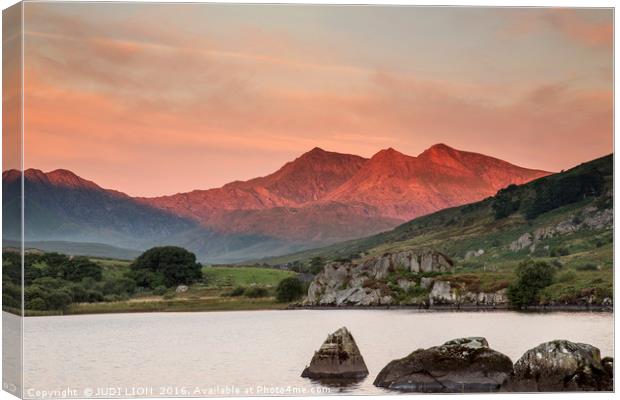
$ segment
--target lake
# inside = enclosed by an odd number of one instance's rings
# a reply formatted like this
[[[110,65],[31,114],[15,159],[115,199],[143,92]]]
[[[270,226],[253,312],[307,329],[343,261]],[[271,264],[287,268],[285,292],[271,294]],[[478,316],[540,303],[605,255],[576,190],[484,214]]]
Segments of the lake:
[[[242,312],[117,314],[26,318],[24,326],[25,338],[25,396],[40,397],[55,390],[76,390],[79,397],[174,396],[336,394],[378,394],[387,392],[372,385],[375,376],[391,360],[405,356],[414,350],[440,344],[454,338],[469,336],[485,336],[491,347],[509,356],[514,362],[527,350],[543,342],[555,339],[564,339],[592,344],[600,348],[603,356],[613,355],[613,315],[609,313],[580,313],[446,312],[407,310],[292,310],[288,311],[254,311]],[[302,371],[328,334],[345,325],[352,332],[371,374],[362,382],[345,388],[324,386],[300,377]]]

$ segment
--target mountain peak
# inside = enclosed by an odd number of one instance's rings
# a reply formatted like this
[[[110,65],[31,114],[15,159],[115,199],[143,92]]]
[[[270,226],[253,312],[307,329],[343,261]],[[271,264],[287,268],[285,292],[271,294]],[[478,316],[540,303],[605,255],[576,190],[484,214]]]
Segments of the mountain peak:
[[[372,157],[373,160],[382,159],[405,156],[406,155],[398,151],[391,147],[389,147],[389,148],[381,150],[374,155]]]
[[[454,151],[455,149],[443,143],[438,143],[433,145],[427,150],[433,150],[450,151]]]
[[[321,154],[326,153],[328,152],[318,146],[316,147],[315,147],[306,153],[307,154]]]
[[[37,182],[74,189],[91,189],[102,190],[99,186],[93,182],[80,177],[71,171],[64,169],[57,169],[46,173],[37,169],[31,168],[24,171],[24,178],[29,181],[33,182]]]

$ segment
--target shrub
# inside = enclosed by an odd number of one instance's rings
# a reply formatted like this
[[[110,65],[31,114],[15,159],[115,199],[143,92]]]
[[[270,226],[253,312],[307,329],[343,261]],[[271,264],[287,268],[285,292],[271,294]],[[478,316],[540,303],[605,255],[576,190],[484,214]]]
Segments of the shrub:
[[[245,288],[240,286],[239,286],[224,294],[227,296],[235,297],[242,296],[245,292]]]
[[[125,300],[126,298],[122,296],[115,294],[111,294],[113,295],[109,295],[103,296],[103,301],[108,302],[115,302]]]
[[[89,277],[97,281],[102,280],[102,267],[99,265],[91,261],[86,257],[74,257],[64,262],[59,266],[61,278],[70,281],[78,282],[85,278]]]
[[[163,295],[163,299],[168,300],[174,299],[176,297],[176,293],[172,292],[170,292]]]
[[[553,259],[551,262],[552,265],[558,269],[562,269],[564,268],[564,264],[558,259]]]
[[[154,295],[162,296],[166,293],[167,289],[166,287],[162,285],[163,286],[159,286],[154,289],[153,292]]]
[[[595,197],[600,196],[604,188],[604,181],[603,174],[594,168],[577,174],[561,174],[547,182],[540,182],[535,187],[535,197],[526,210],[526,218],[531,219],[535,218],[539,215],[562,206],[576,202],[588,197]]]
[[[562,273],[557,277],[557,282],[559,282],[563,283],[572,281],[576,279],[577,275],[574,271],[570,270]]]
[[[284,279],[280,281],[276,289],[276,298],[278,302],[291,302],[296,300],[302,297],[305,293],[305,289],[303,284],[300,280],[295,277],[290,277]]]
[[[555,272],[555,268],[544,262],[535,262],[531,260],[527,260],[519,265],[516,270],[517,280],[508,287],[508,296],[511,303],[518,308],[525,308],[534,303],[538,298],[539,291],[544,288],[552,284]]]
[[[553,257],[566,256],[570,254],[570,252],[567,247],[559,246],[558,247],[554,247],[550,252],[550,256]]]
[[[492,208],[495,214],[495,219],[501,219],[509,216],[515,212],[520,209],[520,199],[518,195],[518,189],[517,185],[512,184],[507,187],[498,191],[496,195],[493,199]]]
[[[245,296],[251,298],[255,298],[266,297],[270,294],[269,293],[267,289],[263,287],[255,286],[256,287],[252,287],[245,290]]]
[[[46,300],[47,305],[48,309],[57,310],[65,310],[72,302],[72,298],[69,292],[65,289],[61,289],[57,290],[54,290],[48,293]]]
[[[22,294],[20,286],[8,281],[5,282],[3,282],[2,293],[2,303],[3,307],[21,308],[21,300]]]
[[[34,310],[39,311],[47,310],[47,305],[45,301],[41,298],[37,297],[30,299],[26,304],[26,308],[30,310]]]
[[[309,271],[310,273],[315,275],[319,273],[323,270],[325,264],[325,260],[321,257],[314,257],[310,260],[309,267]]]

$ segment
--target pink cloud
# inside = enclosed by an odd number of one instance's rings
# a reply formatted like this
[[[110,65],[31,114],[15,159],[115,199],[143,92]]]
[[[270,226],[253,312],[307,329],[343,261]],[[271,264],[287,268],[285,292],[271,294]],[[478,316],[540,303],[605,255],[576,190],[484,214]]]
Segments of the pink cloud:
[[[315,145],[331,150],[370,156],[379,149],[393,146],[406,153],[416,154],[433,143],[444,142],[459,148],[487,153],[529,167],[558,170],[612,151],[612,91],[568,81],[541,83],[505,80],[494,84],[475,84],[457,76],[444,80],[429,80],[387,69],[378,70],[342,63],[311,47],[293,46],[284,34],[277,40],[249,27],[247,40],[260,36],[248,49],[217,49],[209,37],[195,43],[175,33],[167,37],[155,28],[153,37],[147,37],[150,30],[139,24],[112,26],[119,33],[135,32],[141,39],[111,37],[100,27],[87,28],[78,20],[46,14],[40,16],[45,23],[33,24],[27,34],[26,115],[28,166],[44,169],[69,168],[105,186],[140,195],[165,194],[215,186],[231,181],[266,174]],[[604,42],[604,36],[588,35],[590,25],[566,27],[568,17],[562,15],[549,22],[567,34],[572,29],[590,45]]]

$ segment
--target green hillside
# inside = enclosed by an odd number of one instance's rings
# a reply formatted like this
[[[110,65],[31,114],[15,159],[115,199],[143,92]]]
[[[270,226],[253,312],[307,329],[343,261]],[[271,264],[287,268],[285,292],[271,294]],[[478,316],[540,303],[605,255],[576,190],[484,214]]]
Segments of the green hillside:
[[[451,274],[450,280],[464,282],[478,289],[496,289],[508,286],[514,279],[514,270],[519,263],[528,258],[547,261],[558,268],[554,284],[546,288],[541,296],[553,301],[571,301],[592,292],[599,296],[611,297],[613,280],[613,154],[578,166],[570,170],[540,179],[521,186],[511,186],[500,191],[494,196],[479,202],[440,211],[408,222],[391,231],[326,247],[261,261],[273,264],[289,263],[307,268],[312,264],[341,260],[358,260],[404,249],[430,248],[450,256],[457,265],[456,272]],[[528,243],[528,234],[533,242]]]

